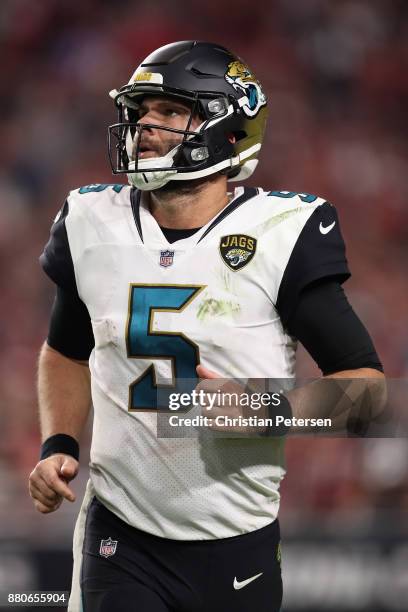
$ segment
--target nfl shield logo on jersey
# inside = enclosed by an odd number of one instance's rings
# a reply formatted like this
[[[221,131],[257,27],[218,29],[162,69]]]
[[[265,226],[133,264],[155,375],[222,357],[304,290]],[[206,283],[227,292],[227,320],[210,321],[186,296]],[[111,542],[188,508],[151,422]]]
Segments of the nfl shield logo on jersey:
[[[109,538],[105,540],[101,540],[100,547],[100,555],[106,558],[107,558],[114,555],[116,551],[118,541],[114,541],[109,536]]]
[[[254,238],[246,235],[235,234],[221,237],[219,248],[221,256],[224,262],[231,270],[235,271],[239,270],[248,264],[255,254],[256,250],[257,240]]]
[[[160,266],[164,267],[168,267],[172,265],[173,263],[174,255],[175,251],[165,250],[160,252],[160,258],[159,262]]]

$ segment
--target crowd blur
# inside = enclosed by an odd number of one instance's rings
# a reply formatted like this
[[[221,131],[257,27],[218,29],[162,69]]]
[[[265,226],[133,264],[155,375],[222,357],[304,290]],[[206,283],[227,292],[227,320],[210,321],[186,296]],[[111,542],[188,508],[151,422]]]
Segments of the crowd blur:
[[[408,147],[407,143],[408,71],[408,4],[403,0],[309,0],[305,2],[278,0],[204,2],[176,0],[80,0],[2,0],[0,7],[0,34],[2,57],[0,132],[3,145],[0,154],[0,306],[1,310],[0,401],[0,502],[1,530],[8,531],[17,507],[28,523],[35,521],[26,490],[27,475],[37,461],[39,442],[35,389],[36,358],[46,333],[54,289],[38,266],[38,257],[48,237],[49,227],[71,188],[97,182],[113,182],[106,154],[106,127],[117,119],[107,91],[126,83],[135,67],[150,51],[167,42],[194,38],[219,42],[244,58],[261,81],[269,99],[270,120],[259,167],[250,183],[273,189],[320,194],[337,205],[353,278],[345,285],[350,300],[370,331],[389,377],[401,378],[408,375],[408,292],[406,283],[408,224]],[[406,445],[397,440],[296,440],[287,444],[290,476],[284,486],[284,506],[289,525],[302,521],[365,523],[375,521],[382,512],[397,514],[408,507],[408,459]],[[311,360],[301,353],[299,372],[302,376],[319,375]]]

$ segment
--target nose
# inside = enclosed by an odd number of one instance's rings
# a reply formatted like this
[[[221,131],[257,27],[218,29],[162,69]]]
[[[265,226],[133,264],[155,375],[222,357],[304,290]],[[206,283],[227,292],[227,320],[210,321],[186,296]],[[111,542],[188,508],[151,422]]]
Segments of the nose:
[[[148,110],[141,116],[137,122],[138,124],[143,125],[150,124],[161,125],[161,123],[158,115],[153,109],[149,109],[151,110]],[[151,128],[147,128],[145,129],[149,129]]]
[[[143,132],[148,132],[148,133],[152,132],[152,128],[148,125],[154,123],[150,116],[149,117],[149,113],[147,113],[137,121],[137,125],[143,126]],[[143,134],[142,133],[142,130],[138,131],[139,135]]]

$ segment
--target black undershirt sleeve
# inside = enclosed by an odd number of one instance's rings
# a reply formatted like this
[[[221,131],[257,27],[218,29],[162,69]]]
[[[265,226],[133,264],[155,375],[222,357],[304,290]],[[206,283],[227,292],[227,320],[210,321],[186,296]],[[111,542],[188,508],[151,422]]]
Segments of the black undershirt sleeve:
[[[312,213],[299,235],[285,268],[279,289],[276,306],[284,328],[301,342],[325,375],[339,371],[366,367],[383,370],[369,334],[349,303],[341,285],[350,276],[345,251],[345,247],[336,210],[329,202],[325,202]]]
[[[363,368],[372,368],[383,372],[382,366],[371,339],[366,329],[352,308],[339,282],[332,279],[324,279],[305,288],[302,292],[295,308],[287,324],[287,331],[299,340],[315,361],[325,375],[344,370]]]
[[[88,310],[80,298],[77,291],[72,289],[68,290],[57,287],[57,291],[52,310],[47,341],[49,346],[69,358],[79,360],[88,360],[94,345],[94,339],[91,321]]]
[[[336,210],[330,203],[326,202],[316,208],[309,218],[298,237],[283,274],[279,289],[276,306],[282,322],[285,328],[293,313],[294,309],[298,303],[302,291],[309,286],[325,279],[334,278],[341,284],[350,277],[345,251],[345,247]]]

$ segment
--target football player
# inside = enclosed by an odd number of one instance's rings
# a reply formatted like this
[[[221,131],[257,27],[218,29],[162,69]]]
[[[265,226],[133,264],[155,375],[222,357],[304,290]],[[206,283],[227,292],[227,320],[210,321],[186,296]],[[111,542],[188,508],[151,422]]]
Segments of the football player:
[[[42,438],[41,459],[30,476],[30,493],[39,512],[54,512],[64,499],[76,499],[69,483],[78,472],[79,439],[93,403],[94,412],[90,478],[74,534],[74,568],[70,612],[253,611],[279,611],[282,597],[278,515],[280,482],[285,473],[282,438],[265,435],[256,439],[201,436],[194,439],[157,436],[159,391],[181,392],[189,380],[192,390],[200,378],[224,377],[294,379],[296,342],[301,341],[326,376],[382,380],[382,367],[368,333],[350,306],[340,285],[350,276],[336,211],[330,203],[314,195],[241,186],[229,193],[227,183],[245,180],[255,171],[266,122],[267,100],[259,81],[241,59],[219,45],[187,40],[165,46],[148,55],[125,86],[110,92],[118,111],[118,121],[109,128],[109,151],[113,172],[127,175],[129,184],[94,184],[72,190],[51,229],[51,237],[41,257],[42,267],[57,286],[48,337],[41,350],[39,368],[39,397]]]

